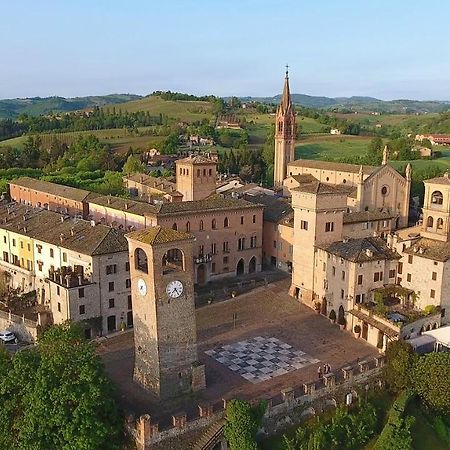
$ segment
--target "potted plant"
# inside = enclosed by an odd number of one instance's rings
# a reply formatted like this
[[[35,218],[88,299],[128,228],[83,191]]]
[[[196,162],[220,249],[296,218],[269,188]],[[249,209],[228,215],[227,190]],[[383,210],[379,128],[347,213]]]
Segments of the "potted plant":
[[[332,323],[336,323],[336,314],[334,310],[331,310],[329,314],[329,319]]]
[[[124,332],[125,331],[127,327],[125,322],[123,320],[121,323],[120,321],[119,327],[120,331]]]
[[[359,337],[361,332],[361,328],[360,325],[356,324],[358,325],[355,325],[353,330],[355,334]]]
[[[321,309],[321,303],[318,301],[317,300],[314,304],[314,308],[317,313],[319,314]]]
[[[346,321],[345,318],[338,318],[338,323],[341,330],[344,330],[346,325]]]

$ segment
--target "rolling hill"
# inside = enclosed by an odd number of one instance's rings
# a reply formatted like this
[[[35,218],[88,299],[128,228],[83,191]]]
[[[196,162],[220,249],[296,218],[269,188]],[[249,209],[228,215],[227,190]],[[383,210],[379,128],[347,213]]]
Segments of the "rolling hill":
[[[100,107],[110,104],[115,104],[127,102],[141,98],[141,96],[130,94],[111,94],[103,96],[93,96],[69,98],[59,97],[52,97],[40,98],[42,97],[9,99],[0,100],[0,118],[9,118],[14,119],[23,114],[27,114],[35,116],[45,114],[52,112],[67,112],[91,108],[96,106]]]

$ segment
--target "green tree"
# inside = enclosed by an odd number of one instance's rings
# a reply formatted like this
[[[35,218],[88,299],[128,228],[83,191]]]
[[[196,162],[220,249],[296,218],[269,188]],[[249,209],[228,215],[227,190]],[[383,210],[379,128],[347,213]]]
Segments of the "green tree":
[[[450,364],[450,353],[440,352],[438,353],[430,353],[417,358],[412,373],[412,382],[415,391],[429,407],[436,411],[448,414],[450,413],[450,398],[448,394],[450,391],[450,376],[449,372]]]
[[[367,156],[371,163],[372,164],[377,165],[381,164],[383,151],[383,141],[381,137],[374,137],[371,141],[368,148],[368,154]]]
[[[2,418],[0,422],[0,442],[3,448],[16,448],[20,450],[73,450],[120,449],[123,442],[121,419],[113,398],[111,383],[105,375],[99,357],[95,355],[95,348],[83,338],[80,330],[76,325],[66,324],[51,327],[40,339],[37,347],[19,352],[9,360],[0,353],[0,374],[6,368],[8,375],[0,377],[0,407]]]
[[[130,155],[125,163],[123,167],[123,172],[128,175],[128,174],[137,173],[145,173],[146,169],[144,165],[138,158],[133,155]]]
[[[224,431],[225,436],[229,444],[230,450],[257,450],[257,445],[255,441],[255,436],[261,422],[265,410],[267,406],[265,402],[260,402],[260,404],[252,408],[249,403],[241,400],[234,399],[227,403],[226,418],[226,423]]]
[[[384,378],[390,389],[394,392],[400,392],[410,387],[411,385],[411,369],[416,361],[417,357],[412,348],[411,345],[404,341],[399,340],[399,341],[390,342],[387,347],[386,354],[386,364],[384,367]]]

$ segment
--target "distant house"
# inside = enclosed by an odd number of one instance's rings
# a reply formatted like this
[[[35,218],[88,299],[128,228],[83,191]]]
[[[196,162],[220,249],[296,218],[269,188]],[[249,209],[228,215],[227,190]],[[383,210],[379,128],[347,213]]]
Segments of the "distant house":
[[[336,128],[332,128],[330,131],[330,134],[335,135],[340,135],[341,133],[341,131],[340,130]]]
[[[421,147],[414,148],[414,150],[419,152],[421,157],[424,158],[432,158],[433,154],[433,150],[427,147],[419,146]]]
[[[235,129],[240,130],[241,126],[239,120],[236,116],[232,115],[228,116],[222,116],[218,121],[216,128],[219,129]]]
[[[450,134],[420,134],[416,135],[415,140],[420,142],[424,140],[424,139],[428,139],[431,143],[433,145],[450,145]]]

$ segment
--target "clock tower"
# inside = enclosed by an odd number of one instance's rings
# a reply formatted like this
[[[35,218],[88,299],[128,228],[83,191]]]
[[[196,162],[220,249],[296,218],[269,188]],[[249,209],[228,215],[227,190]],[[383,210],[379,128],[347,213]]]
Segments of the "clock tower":
[[[192,245],[195,237],[187,233],[157,226],[132,232],[126,235],[129,245],[135,350],[134,380],[164,399],[204,388],[205,384],[204,366],[198,363],[195,306],[194,302],[193,257]]]

